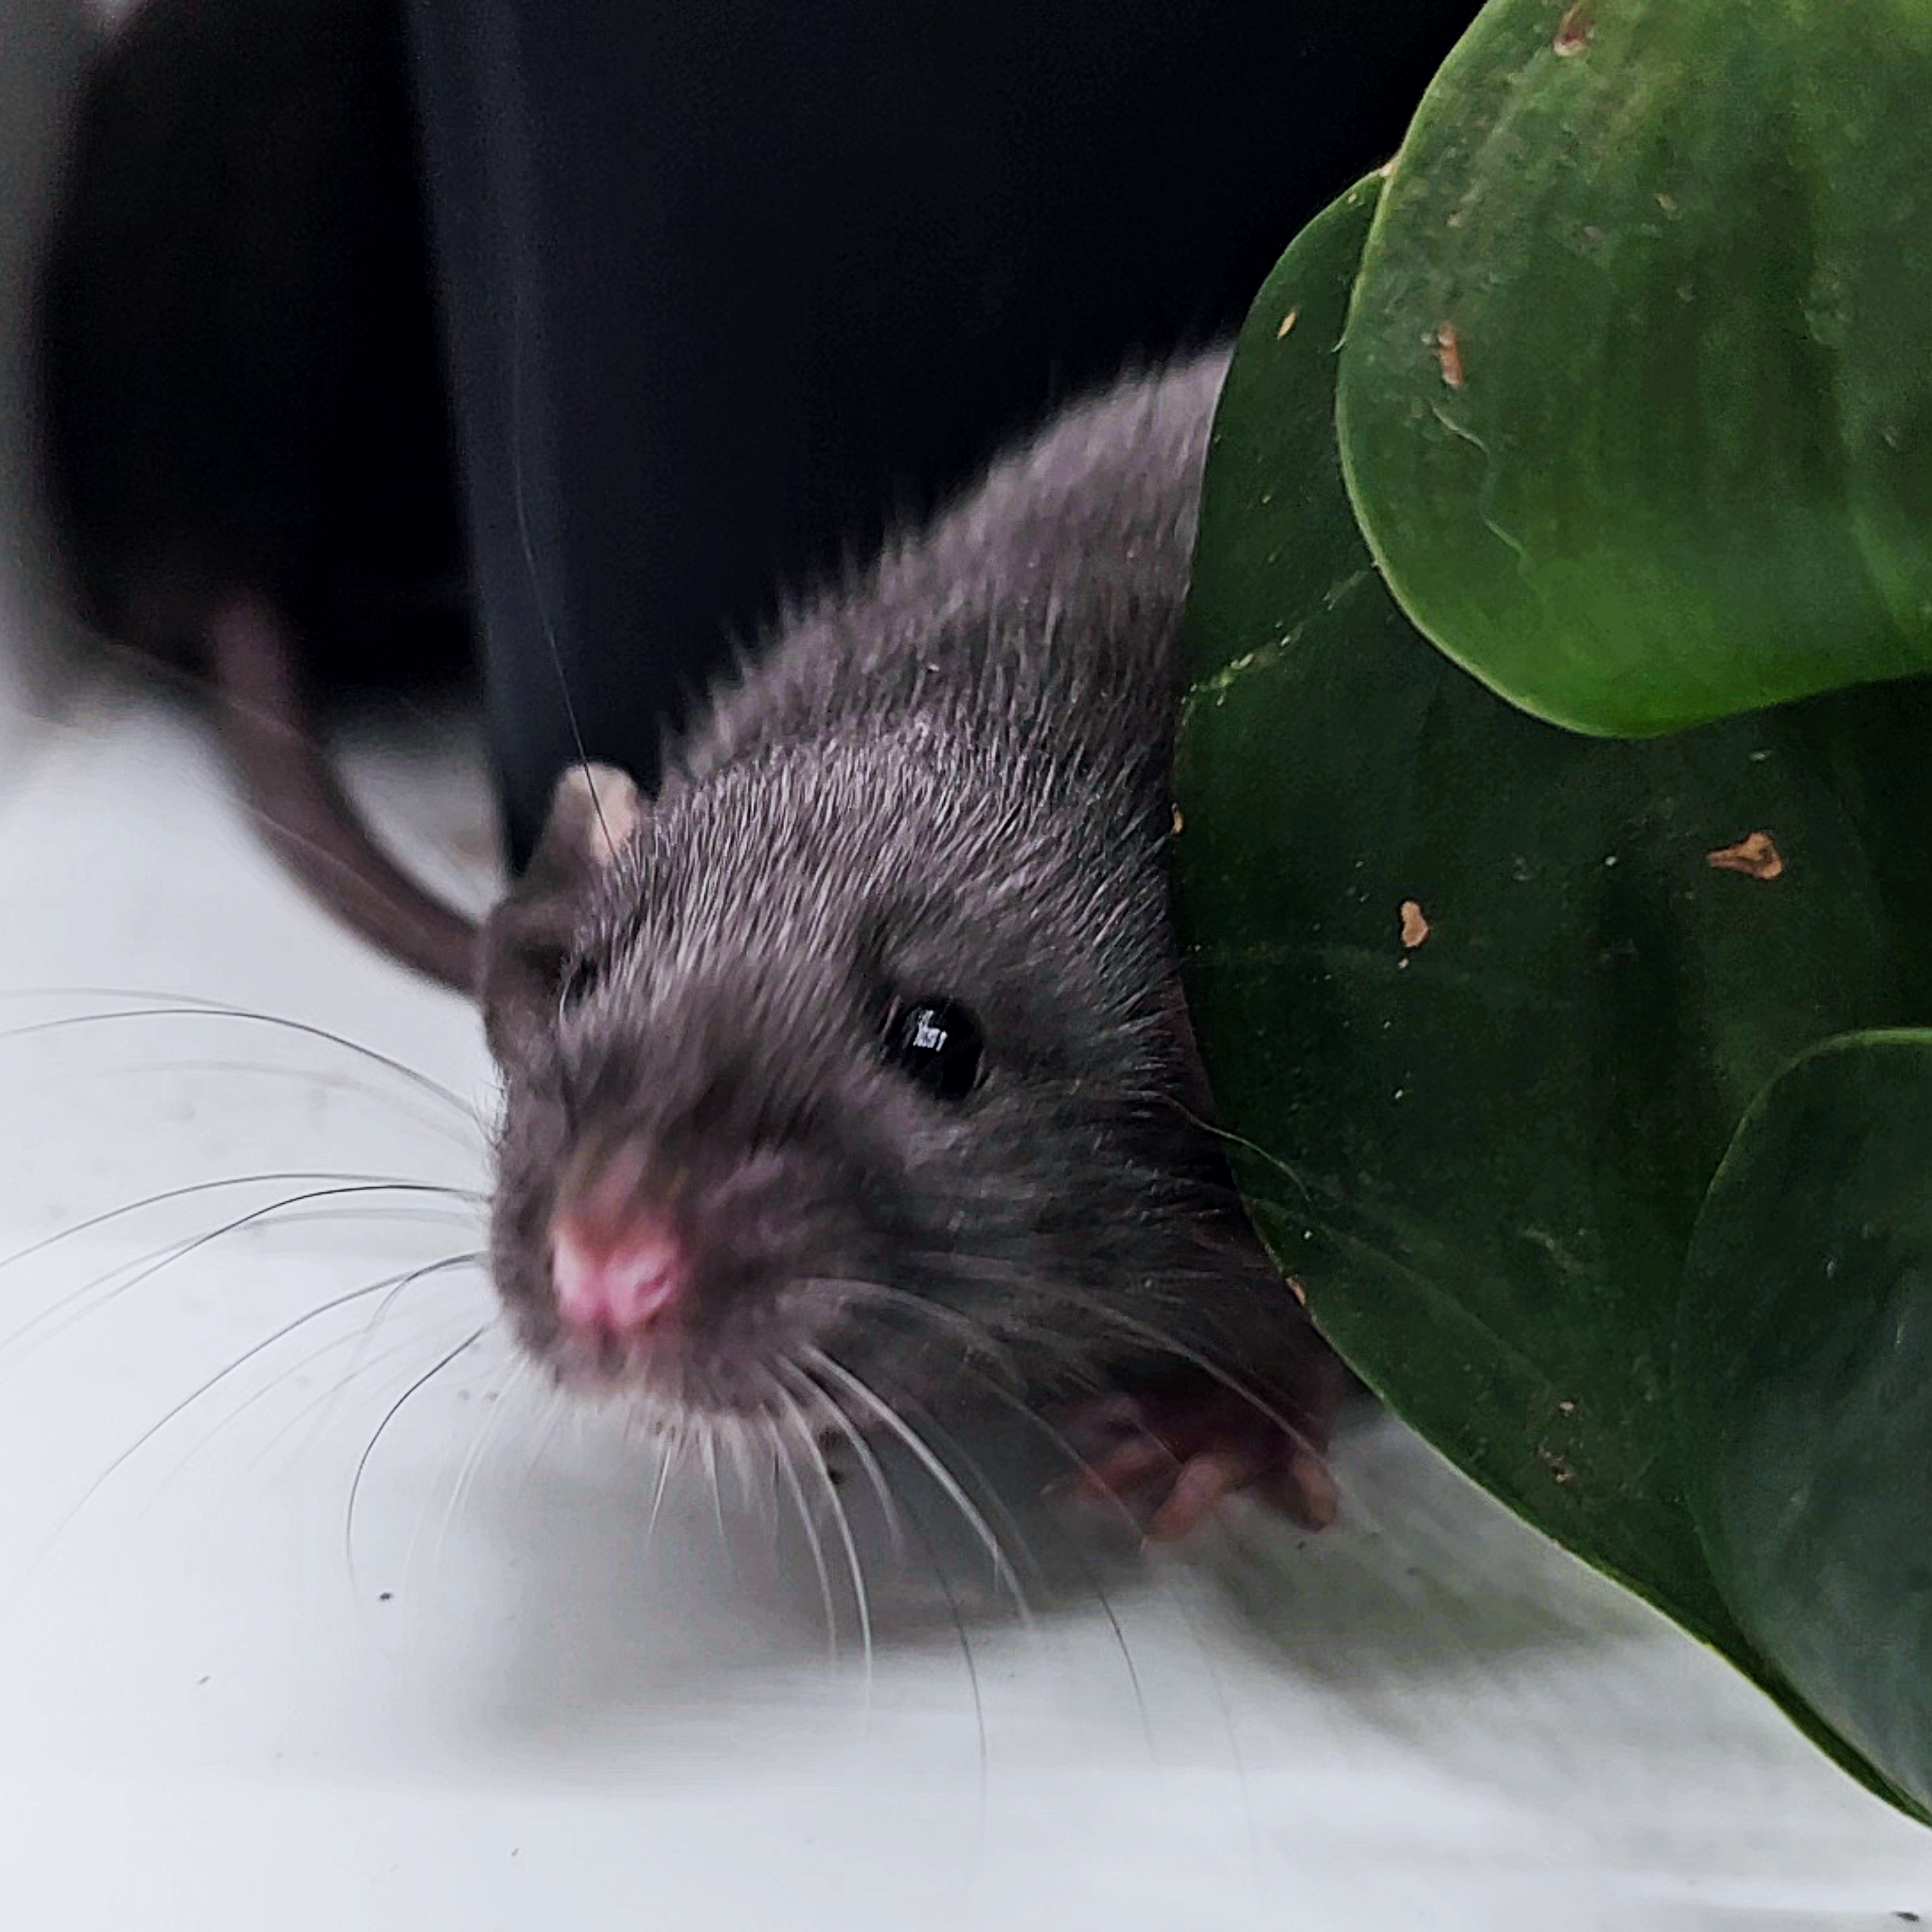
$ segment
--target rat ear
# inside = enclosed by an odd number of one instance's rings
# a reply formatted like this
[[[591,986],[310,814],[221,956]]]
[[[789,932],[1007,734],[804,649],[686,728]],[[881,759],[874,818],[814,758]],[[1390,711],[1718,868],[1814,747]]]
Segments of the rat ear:
[[[546,1029],[574,948],[585,893],[634,837],[646,818],[646,803],[631,778],[613,766],[586,763],[572,768],[558,781],[544,832],[524,872],[483,924],[480,952],[480,992],[486,1037],[499,1062],[509,1063]]]
[[[571,767],[557,782],[544,831],[517,890],[519,894],[579,887],[606,868],[634,837],[645,818],[645,802],[632,778],[613,766],[586,762]]]

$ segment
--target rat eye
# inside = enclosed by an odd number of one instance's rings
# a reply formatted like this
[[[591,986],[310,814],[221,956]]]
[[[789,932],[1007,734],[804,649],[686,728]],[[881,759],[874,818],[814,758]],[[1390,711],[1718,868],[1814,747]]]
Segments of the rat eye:
[[[939,1099],[957,1104],[967,1098],[978,1081],[984,1042],[977,1020],[965,1007],[949,999],[923,997],[900,1004],[892,1017],[884,1041],[887,1058]]]

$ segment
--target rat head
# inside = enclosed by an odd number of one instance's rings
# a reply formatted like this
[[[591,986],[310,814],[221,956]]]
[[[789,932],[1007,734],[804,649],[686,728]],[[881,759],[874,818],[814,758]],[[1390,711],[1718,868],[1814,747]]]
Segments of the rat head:
[[[507,1080],[491,1238],[497,1282],[524,1344],[568,1382],[626,1395],[661,1414],[775,1416],[858,1380],[889,1399],[936,1394],[974,1358],[1032,1386],[1089,1374],[1122,1339],[1109,1312],[1156,1307],[1222,1258],[1228,1210],[1210,1148],[1183,1106],[1157,845],[1129,777],[1000,760],[937,732],[906,731],[861,741],[762,751],[645,802],[620,773],[596,768],[566,778],[532,868],[487,929],[483,990],[487,1030]]]

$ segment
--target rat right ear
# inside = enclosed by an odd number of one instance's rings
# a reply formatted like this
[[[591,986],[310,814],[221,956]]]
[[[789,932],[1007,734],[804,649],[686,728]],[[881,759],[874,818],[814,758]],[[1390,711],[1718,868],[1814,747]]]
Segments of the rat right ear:
[[[628,776],[612,766],[587,762],[571,767],[557,782],[546,827],[516,892],[576,891],[602,873],[636,834],[646,814],[642,795]]]
[[[585,895],[636,834],[646,815],[645,803],[632,779],[614,766],[586,764],[571,768],[557,783],[546,826],[527,869],[483,924],[480,952],[480,996],[488,1044],[500,1062],[509,1063],[547,1028],[576,945]]]

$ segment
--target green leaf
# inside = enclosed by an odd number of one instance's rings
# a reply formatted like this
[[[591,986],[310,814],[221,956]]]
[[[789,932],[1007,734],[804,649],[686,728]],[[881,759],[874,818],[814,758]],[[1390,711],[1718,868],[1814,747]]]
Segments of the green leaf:
[[[1714,1571],[1744,1629],[1813,1708],[1924,1807],[1932,1810],[1932,1031],[1858,1036],[1829,1043],[1780,1078],[1746,1120],[1712,1189],[1692,1245],[1678,1341],[1678,1377],[1693,1507]]]
[[[1452,657],[1529,711],[1585,732],[1644,736],[1829,689],[1932,668],[1932,18],[1921,0],[1492,0],[1432,85],[1403,146],[1365,252],[1340,380],[1340,423],[1353,502],[1385,574],[1409,615]]]
[[[1896,683],[1647,742],[1580,738],[1527,716],[1452,664],[1408,623],[1376,573],[1350,511],[1332,426],[1336,352],[1377,184],[1356,189],[1299,237],[1263,291],[1237,348],[1210,455],[1186,643],[1190,674],[1179,739],[1172,881],[1189,1002],[1240,1181],[1259,1227],[1342,1353],[1398,1413],[1520,1514],[1717,1646],[1819,1729],[1760,1658],[1723,1600],[1690,1513],[1671,1373],[1683,1257],[1708,1185],[1749,1101],[1798,1052],[1832,1035],[1932,1013],[1932,843],[1924,839],[1923,746],[1932,740],[1932,683]]]

